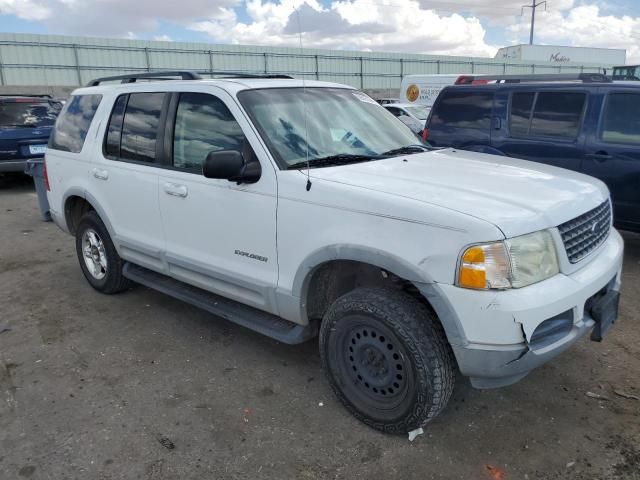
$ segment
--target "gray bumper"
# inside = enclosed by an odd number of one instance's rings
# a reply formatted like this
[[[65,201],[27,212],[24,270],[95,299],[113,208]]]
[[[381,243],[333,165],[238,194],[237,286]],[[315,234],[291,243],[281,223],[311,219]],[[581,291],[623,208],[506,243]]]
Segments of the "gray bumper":
[[[560,340],[542,349],[532,351],[527,344],[499,348],[479,345],[452,346],[461,372],[466,376],[469,376],[472,384],[475,388],[496,388],[516,383],[534,369],[542,365],[571,347],[576,342],[585,334],[591,331],[595,324],[593,319],[586,317],[581,321],[574,325],[570,332]]]
[[[0,160],[0,173],[12,173],[17,172],[24,173],[26,165],[26,160],[12,160],[4,161]]]

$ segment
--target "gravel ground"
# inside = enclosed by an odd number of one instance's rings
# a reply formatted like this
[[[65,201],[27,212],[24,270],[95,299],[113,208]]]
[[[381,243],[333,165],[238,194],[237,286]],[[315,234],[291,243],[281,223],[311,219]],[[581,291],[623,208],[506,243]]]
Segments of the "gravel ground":
[[[391,478],[414,479],[640,479],[640,236],[625,234],[626,250],[620,322],[601,345],[583,339],[574,348],[512,387],[487,391],[473,390],[465,378],[459,378],[449,407],[411,444],[405,436],[387,436],[370,429],[352,418],[335,399],[321,371],[316,341],[299,346],[284,346],[141,286],[114,297],[94,292],[83,278],[75,256],[73,240],[52,224],[40,222],[35,193],[27,179],[0,179],[0,479],[318,479]]]

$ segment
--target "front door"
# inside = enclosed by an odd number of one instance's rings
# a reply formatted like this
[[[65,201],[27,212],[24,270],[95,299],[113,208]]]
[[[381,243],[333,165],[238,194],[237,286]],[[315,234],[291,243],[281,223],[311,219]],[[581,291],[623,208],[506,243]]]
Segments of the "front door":
[[[277,190],[275,171],[246,119],[233,99],[223,91],[215,91],[216,95],[196,92],[174,93],[168,115],[166,136],[167,166],[159,180],[159,199],[166,244],[166,259],[170,274],[175,278],[272,313],[277,313],[273,293],[277,280],[276,222]],[[202,165],[209,152],[221,150],[240,150],[245,158],[258,154],[262,169],[261,178],[254,184],[238,184],[225,180],[205,178],[202,174]]]
[[[640,88],[613,90],[604,97],[604,104],[597,131],[589,140],[583,166],[583,172],[605,181],[610,190],[614,209],[614,220],[619,228],[640,231]]]

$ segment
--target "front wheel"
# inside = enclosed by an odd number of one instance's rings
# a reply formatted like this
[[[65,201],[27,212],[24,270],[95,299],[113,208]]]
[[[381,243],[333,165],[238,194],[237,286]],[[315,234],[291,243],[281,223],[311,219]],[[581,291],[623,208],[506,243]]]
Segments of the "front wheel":
[[[324,317],[320,333],[320,351],[323,365],[333,390],[341,401],[354,416],[371,427],[390,433],[406,433],[424,425],[438,414],[446,405],[453,391],[455,372],[452,357],[443,331],[437,319],[426,307],[414,298],[402,292],[378,288],[360,288],[340,297],[330,308]]]
[[[99,216],[93,211],[89,211],[80,219],[76,233],[76,251],[84,276],[93,288],[103,293],[110,294],[126,290],[130,285],[130,281],[122,275],[123,261],[119,256],[106,228]]]

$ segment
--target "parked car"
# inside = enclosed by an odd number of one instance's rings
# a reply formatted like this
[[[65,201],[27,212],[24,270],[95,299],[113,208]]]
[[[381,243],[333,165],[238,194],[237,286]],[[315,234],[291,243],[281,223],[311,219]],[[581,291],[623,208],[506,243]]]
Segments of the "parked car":
[[[558,168],[473,152],[431,149],[421,143],[370,97],[346,85],[286,78],[226,78],[203,80],[189,72],[152,73],[99,79],[75,91],[56,122],[45,158],[51,215],[58,226],[74,236],[81,270],[92,288],[109,295],[126,290],[134,280],[285,343],[296,344],[319,336],[320,357],[331,387],[348,410],[368,425],[386,432],[407,432],[424,425],[443,409],[451,396],[457,369],[479,389],[512,384],[563,351],[588,332],[599,341],[617,318],[623,241],[612,225],[608,188],[597,179]],[[179,75],[182,80],[138,81]]]
[[[15,172],[24,172],[27,160],[36,157],[43,157],[51,130],[63,104],[47,96],[11,96],[0,96],[0,173]]]
[[[386,109],[395,116],[408,127],[410,128],[413,133],[420,136],[424,128],[425,122],[428,115],[428,109],[429,108],[417,105],[415,106],[395,103],[383,105],[385,109]]]
[[[380,98],[375,100],[375,101],[381,105],[384,105],[392,103],[397,103],[399,99],[397,98]]]
[[[584,74],[577,76],[558,75],[465,77],[465,84],[445,88],[437,99],[426,124],[425,135],[431,145],[442,147],[449,147],[519,158],[561,167],[591,175],[605,182],[610,189],[613,202],[615,223],[620,228],[640,232],[640,83],[626,82],[613,82],[602,74]],[[482,85],[469,85],[475,79],[495,82]]]

